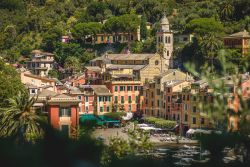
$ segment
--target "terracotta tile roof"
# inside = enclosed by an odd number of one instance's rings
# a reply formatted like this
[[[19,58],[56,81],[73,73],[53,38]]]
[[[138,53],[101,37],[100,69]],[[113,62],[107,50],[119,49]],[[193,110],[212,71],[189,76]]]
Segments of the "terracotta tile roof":
[[[114,64],[110,64],[109,67],[108,65],[106,69],[112,70],[121,69],[128,69],[139,70],[146,66],[147,65],[124,65]]]
[[[154,56],[156,55],[154,54],[108,54],[104,55],[100,57],[94,58],[96,59],[91,60],[92,62],[95,61],[100,60],[104,61],[121,60],[146,60],[153,57]]]
[[[250,38],[250,33],[245,30],[244,31],[238,32],[230,35],[225,38],[231,38],[229,37],[236,38]]]
[[[53,79],[48,78],[39,76],[37,75],[29,74],[25,73],[24,76],[25,76],[38,79],[47,81],[51,82],[55,82],[55,80]]]
[[[101,68],[97,66],[85,66],[86,69],[92,71],[97,72],[101,72]]]
[[[91,87],[97,95],[106,96],[110,96],[113,94],[109,92],[111,91],[104,85],[91,85]]]

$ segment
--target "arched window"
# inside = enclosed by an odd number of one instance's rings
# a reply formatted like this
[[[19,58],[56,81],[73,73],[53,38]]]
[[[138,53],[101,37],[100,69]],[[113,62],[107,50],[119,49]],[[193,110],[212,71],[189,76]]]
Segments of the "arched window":
[[[171,39],[172,38],[168,37],[168,43],[171,43]]]
[[[167,49],[167,56],[169,56],[169,51]]]
[[[165,39],[165,43],[168,43],[168,37],[166,35]]]

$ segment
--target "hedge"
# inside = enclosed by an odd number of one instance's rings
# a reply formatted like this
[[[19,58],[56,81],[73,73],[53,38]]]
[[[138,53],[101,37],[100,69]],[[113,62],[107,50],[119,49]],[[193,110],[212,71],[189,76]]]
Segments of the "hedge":
[[[126,112],[111,112],[103,114],[107,117],[112,118],[110,119],[115,119],[116,120],[121,119],[121,117],[126,115]]]
[[[145,121],[149,123],[154,124],[158,127],[167,128],[172,128],[178,123],[175,121],[167,120],[160,118],[151,117],[147,117],[146,116]]]

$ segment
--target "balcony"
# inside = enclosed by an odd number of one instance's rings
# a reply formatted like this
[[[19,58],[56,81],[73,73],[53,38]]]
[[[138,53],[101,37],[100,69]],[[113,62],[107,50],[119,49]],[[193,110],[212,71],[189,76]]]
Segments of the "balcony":
[[[111,81],[111,84],[141,84],[141,81]]]

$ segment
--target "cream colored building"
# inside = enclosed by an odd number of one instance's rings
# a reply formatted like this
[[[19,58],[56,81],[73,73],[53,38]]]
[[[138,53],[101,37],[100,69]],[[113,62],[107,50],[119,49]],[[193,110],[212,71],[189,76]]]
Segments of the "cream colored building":
[[[156,33],[157,37],[157,51],[158,53],[162,53],[163,56],[165,69],[169,68],[173,68],[173,45],[174,41],[173,37],[173,33],[170,29],[170,25],[168,20],[165,14],[161,20],[161,26],[160,30]]]
[[[21,80],[22,83],[28,86],[28,88],[36,88],[40,90],[45,89],[52,91],[57,92],[56,83],[57,82],[53,79],[48,78],[39,76],[32,74],[28,71],[22,71],[24,72],[20,72],[20,76]],[[34,94],[36,93],[34,89],[30,89],[30,94]]]
[[[32,52],[32,56],[31,60],[27,61],[26,62],[27,67],[33,74],[41,76],[47,76],[50,70],[52,70],[54,66],[54,54],[46,52],[43,52],[39,50],[35,50],[33,51]]]
[[[167,111],[166,100],[165,90],[164,88],[165,84],[173,83],[177,81],[188,82],[193,81],[193,77],[188,74],[181,71],[177,69],[169,69],[169,70],[157,76],[155,76],[154,80],[144,85],[143,93],[144,99],[144,115],[147,116],[154,116],[158,117],[167,118],[167,116],[166,109]]]

